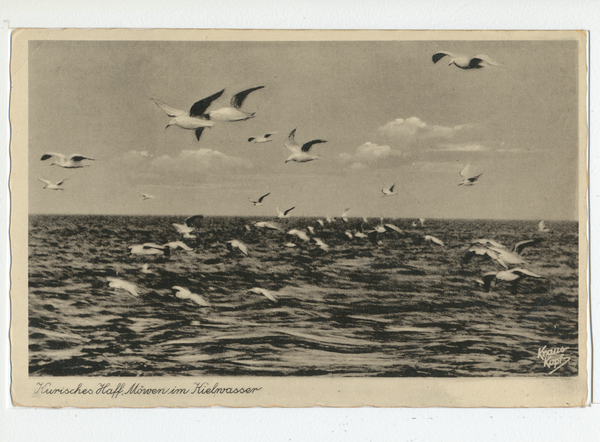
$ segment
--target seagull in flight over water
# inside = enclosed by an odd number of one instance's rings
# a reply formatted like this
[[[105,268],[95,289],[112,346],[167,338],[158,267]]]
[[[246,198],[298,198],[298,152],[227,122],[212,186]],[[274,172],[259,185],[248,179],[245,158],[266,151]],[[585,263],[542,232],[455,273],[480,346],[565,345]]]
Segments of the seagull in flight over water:
[[[171,224],[177,229],[178,233],[182,233],[184,238],[196,238],[196,236],[190,233],[195,230],[196,226],[193,225],[199,220],[204,219],[203,215],[195,215],[185,219],[183,224],[175,223]]]
[[[491,286],[492,282],[497,281],[503,281],[511,283],[513,291],[517,292],[516,291],[518,282],[522,279],[529,277],[540,279],[544,277],[522,268],[514,268],[516,269],[502,271],[497,273],[495,272],[490,272],[483,275],[483,281],[479,281],[480,283],[483,282],[483,286],[488,292],[491,290]]]
[[[309,154],[311,148],[314,144],[325,143],[328,141],[320,140],[313,140],[303,144],[301,147],[295,140],[295,136],[296,128],[290,132],[287,138],[284,142],[284,146],[289,149],[293,153],[286,159],[285,163],[292,161],[297,162],[308,162],[318,159],[320,158]]]
[[[252,293],[259,294],[264,296],[269,300],[273,302],[278,302],[274,295],[271,294],[268,290],[256,287],[252,288],[247,291]]]
[[[544,220],[540,220],[538,223],[538,227],[537,231],[540,232],[550,232],[550,229],[546,228]],[[57,184],[60,185],[60,183]]]
[[[200,295],[193,293],[189,290],[183,287],[179,286],[173,286],[172,289],[178,291],[175,295],[178,299],[190,300],[201,306],[208,307],[209,305],[207,301],[203,299]]]
[[[214,126],[214,122],[210,121],[204,115],[204,113],[214,100],[218,99],[223,94],[224,90],[223,90],[203,99],[198,101],[190,108],[189,112],[176,109],[155,98],[150,99],[165,112],[171,119],[165,129],[171,126],[177,126],[185,129],[194,130],[198,142],[204,128]]]
[[[288,213],[295,208],[295,206],[286,210],[287,211],[283,212],[279,209],[279,204],[277,207],[278,216],[276,217],[280,219],[284,218],[288,218],[289,217]]]
[[[78,154],[73,154],[67,158],[65,155],[58,153],[54,153],[50,152],[45,154],[41,157],[41,161],[44,161],[53,157],[55,157],[55,161],[50,164],[52,165],[56,165],[60,167],[67,168],[78,168],[87,167],[87,165],[80,164],[82,160],[88,160],[95,161],[95,159]]]
[[[252,137],[248,138],[248,142],[253,142],[251,143],[258,144],[272,142],[273,140],[274,139],[270,138],[272,135],[276,133],[277,132],[272,132],[274,133],[268,133],[261,137]]]
[[[42,188],[44,189],[53,190],[59,190],[63,191],[64,189],[60,186],[67,180],[65,179],[57,183],[53,183],[40,177],[37,179],[46,185]]]
[[[270,195],[270,191],[269,193],[262,195],[258,200],[254,200],[250,199],[254,206],[261,206],[262,204],[263,199],[267,196]]]
[[[241,111],[240,109],[245,99],[252,92],[264,88],[264,86],[258,86],[243,91],[236,94],[231,98],[230,107],[227,107],[205,113],[203,117],[212,121],[227,121],[229,122],[246,120],[253,117],[256,113],[249,113]]]
[[[469,175],[469,171],[470,163],[468,163],[459,174],[460,176],[464,178],[462,182],[458,184],[458,186],[462,185],[466,186],[470,186],[474,185],[479,178],[483,173],[481,173],[478,175],[471,177],[467,176]]]
[[[473,57],[469,57],[462,55],[455,54],[448,52],[442,51],[432,55],[432,60],[434,64],[441,60],[443,58],[447,56],[450,58],[449,66],[453,64],[461,69],[479,69],[488,66],[499,66],[499,64],[484,54],[477,55]]]
[[[106,278],[109,282],[109,287],[117,289],[121,289],[126,291],[133,296],[138,297],[140,296],[138,289],[135,285],[129,282],[117,278],[111,277]]]
[[[382,189],[383,196],[381,197],[386,197],[396,195],[399,193],[394,191],[395,184],[393,184],[393,185],[387,188]]]

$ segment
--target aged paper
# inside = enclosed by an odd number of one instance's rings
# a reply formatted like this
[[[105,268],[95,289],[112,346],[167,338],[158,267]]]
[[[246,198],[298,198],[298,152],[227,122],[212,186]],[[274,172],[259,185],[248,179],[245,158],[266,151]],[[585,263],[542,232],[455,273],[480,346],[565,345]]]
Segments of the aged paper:
[[[587,34],[575,31],[505,32],[67,30],[20,30],[13,33],[11,106],[12,395],[15,405],[48,407],[329,406],[569,407],[587,404],[586,75]]]

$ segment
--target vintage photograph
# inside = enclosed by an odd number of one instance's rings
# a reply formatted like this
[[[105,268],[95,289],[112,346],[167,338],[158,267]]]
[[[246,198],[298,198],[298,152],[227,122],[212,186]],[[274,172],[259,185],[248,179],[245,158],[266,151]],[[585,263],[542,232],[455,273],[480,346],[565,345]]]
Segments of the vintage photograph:
[[[468,397],[470,382],[541,384],[571,398],[566,403],[553,395],[552,406],[573,406],[587,398],[586,185],[585,35],[577,32],[481,33],[292,32],[260,31],[170,33],[93,31],[24,31],[14,34],[12,74],[17,83],[11,101],[13,218],[11,225],[13,265],[13,395],[26,405],[65,400],[79,384],[97,387],[104,377],[125,385],[118,401],[156,384],[158,406],[175,386],[217,394],[228,385],[256,388],[248,402],[294,404],[276,396],[260,399],[271,381],[293,390],[316,382],[377,388],[363,397],[355,391],[342,404],[362,404],[369,395],[417,382],[449,383]],[[330,402],[306,391],[307,402]],[[387,399],[378,405],[412,405]],[[439,399],[413,405],[444,404]],[[227,400],[210,397],[208,405]]]

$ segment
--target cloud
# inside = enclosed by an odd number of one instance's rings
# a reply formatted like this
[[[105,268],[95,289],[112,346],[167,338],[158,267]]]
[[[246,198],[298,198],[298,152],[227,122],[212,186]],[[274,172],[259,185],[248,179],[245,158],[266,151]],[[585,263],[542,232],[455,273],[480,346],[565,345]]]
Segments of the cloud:
[[[379,145],[375,143],[367,142],[357,148],[355,153],[344,153],[340,154],[341,161],[345,163],[353,163],[350,168],[357,170],[366,168],[365,163],[369,164],[393,157],[401,157],[405,153],[398,149],[393,149],[387,145]]]
[[[201,172],[219,172],[232,170],[249,169],[251,166],[248,162],[236,157],[229,156],[218,151],[207,149],[199,149],[197,150],[183,150],[176,156],[163,155],[152,160],[150,165],[151,169],[167,173],[186,174]]]
[[[399,118],[384,125],[377,129],[382,134],[389,137],[404,139],[424,139],[451,138],[468,127],[468,125],[458,125],[453,127],[449,127],[436,125],[429,125],[417,117],[412,117],[405,119]]]
[[[491,150],[491,148],[477,143],[462,143],[458,144],[440,144],[432,150],[438,150],[460,152],[467,152],[486,151]]]

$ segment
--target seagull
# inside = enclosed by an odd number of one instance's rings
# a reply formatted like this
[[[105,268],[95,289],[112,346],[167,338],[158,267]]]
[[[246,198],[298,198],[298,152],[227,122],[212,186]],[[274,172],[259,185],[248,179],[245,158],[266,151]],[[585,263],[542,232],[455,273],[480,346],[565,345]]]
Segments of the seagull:
[[[443,247],[444,246],[444,242],[441,240],[433,236],[429,235],[426,235],[422,238],[426,241],[432,242],[439,245]]]
[[[505,248],[505,246],[495,241],[487,239],[477,239],[472,241],[471,240],[471,245],[475,245],[477,244],[485,246],[489,246],[490,245],[496,247]]]
[[[270,195],[270,191],[269,193],[262,195],[258,200],[254,200],[250,199],[254,206],[261,206],[262,204],[263,199],[267,196]]]
[[[432,60],[434,64],[443,58],[447,56],[450,58],[449,66],[453,64],[458,67],[462,69],[478,69],[482,68],[486,66],[499,66],[499,64],[487,56],[483,54],[477,55],[473,57],[468,57],[461,55],[454,54],[449,52],[442,51],[437,53],[432,56]]]
[[[42,188],[44,189],[53,190],[65,190],[60,186],[67,180],[65,179],[57,183],[53,183],[40,177],[37,179],[46,185]]]
[[[167,247],[173,250],[180,248],[186,251],[192,251],[193,249],[186,245],[184,242],[180,241],[174,241],[166,244],[162,247]]]
[[[538,227],[537,231],[540,232],[550,232],[550,229],[546,228],[544,220],[540,220],[538,223]],[[60,185],[60,183],[57,184]]]
[[[301,162],[299,163],[312,161],[320,158],[309,154],[311,148],[314,144],[323,143],[327,142],[323,140],[314,140],[304,143],[301,147],[295,140],[295,136],[296,128],[290,132],[287,138],[284,142],[284,146],[288,148],[293,154],[287,158],[285,163],[292,161]]]
[[[258,228],[262,228],[272,230],[282,230],[279,226],[273,223],[261,221],[262,222],[257,222],[253,225]]]
[[[328,252],[329,248],[329,246],[323,242],[320,238],[312,238],[316,243],[318,247],[320,247],[323,251]]]
[[[214,100],[218,99],[223,94],[224,90],[223,90],[203,99],[198,101],[190,108],[189,112],[187,112],[173,108],[159,100],[154,98],[150,99],[161,108],[171,119],[165,129],[171,126],[177,126],[185,129],[194,130],[198,142],[204,128],[214,126],[213,122],[208,120],[204,115],[204,113]]]
[[[289,248],[293,248],[298,246],[295,243],[291,242],[287,242],[283,244],[285,245],[284,246]]]
[[[315,235],[315,231],[314,227],[310,226],[307,226],[307,228],[309,231],[311,235]]]
[[[285,234],[288,235],[294,235],[306,242],[311,240],[310,239],[307,234],[303,231],[298,229],[292,229]]]
[[[265,296],[267,299],[273,302],[278,302],[277,300],[268,290],[256,287],[249,289],[248,291],[253,293]]]
[[[256,113],[247,113],[240,110],[240,108],[246,98],[251,92],[264,88],[264,86],[253,87],[233,95],[230,102],[230,107],[223,108],[203,114],[203,118],[213,121],[227,121],[229,122],[246,120],[253,117]]]
[[[187,299],[192,301],[196,303],[201,306],[208,307],[209,305],[200,295],[193,293],[189,290],[180,286],[173,286],[172,289],[177,291],[176,297],[180,299]]]
[[[457,185],[471,186],[475,184],[475,183],[478,179],[483,173],[480,173],[479,175],[472,177],[468,177],[469,167],[470,167],[470,163],[465,166],[461,172],[459,172],[459,175],[464,178],[463,182],[462,182]]]
[[[196,236],[190,233],[196,229],[194,225],[198,221],[204,219],[203,215],[195,215],[189,217],[184,220],[183,224],[175,223],[171,224],[177,229],[178,233],[182,233],[184,238],[196,238]]]
[[[280,219],[284,218],[288,218],[289,217],[288,213],[295,208],[295,206],[291,208],[286,210],[285,212],[281,212],[280,208],[279,210],[279,204],[277,207],[278,216],[276,217]]]
[[[344,233],[348,239],[353,239],[354,237],[353,233],[349,230],[346,230]]]
[[[421,226],[424,226],[425,220],[424,218],[419,218],[418,221],[420,222]]]
[[[321,225],[319,226],[324,227],[324,221],[320,219],[317,219],[317,222]]]
[[[486,257],[495,261],[499,264],[506,269],[508,269],[508,265],[501,259],[499,253],[486,247],[482,246],[475,245],[470,247],[465,254],[463,258],[463,263],[468,263],[472,257],[476,255]]]
[[[138,297],[140,296],[138,289],[135,285],[129,282],[116,278],[108,277],[109,283],[109,287],[117,289],[121,289],[126,291],[133,296]]]
[[[345,209],[341,216],[341,217],[344,222],[348,222],[348,220],[347,215],[350,210],[350,208],[346,208],[348,209]]]
[[[382,189],[383,196],[381,197],[386,197],[396,195],[399,193],[394,191],[395,184],[394,184],[390,186],[390,187]]]
[[[159,245],[154,243],[145,243],[142,245],[137,245],[129,246],[130,254],[155,255],[161,254],[166,256],[170,256],[170,247],[166,246]]]
[[[151,274],[156,275],[156,273],[150,270],[149,269],[149,264],[145,263],[147,264],[144,264],[141,270],[142,273],[147,274]]]
[[[144,199],[142,200],[155,199],[155,196],[148,194],[141,194],[141,197]]]
[[[243,243],[237,240],[230,240],[229,242],[228,240],[226,245],[229,250],[233,253],[236,249],[238,250],[245,255],[248,256],[249,254],[247,246]]]
[[[383,226],[386,232],[387,231],[392,230],[397,232],[398,233],[403,233],[403,231],[399,228],[396,226],[392,224],[384,224]],[[379,232],[379,230],[377,231],[380,233],[386,233],[384,232]]]
[[[264,135],[261,137],[252,137],[248,138],[248,142],[251,142],[255,144],[267,143],[273,141],[270,137],[277,132],[272,132],[274,133],[268,133]]]
[[[486,290],[489,291],[491,290],[491,285],[493,281],[504,281],[509,282],[513,286],[513,290],[516,291],[517,285],[520,280],[529,277],[538,278],[543,278],[543,277],[525,269],[521,268],[514,268],[516,269],[502,271],[497,273],[495,272],[490,272],[483,275],[483,285]]]
[[[50,153],[52,152],[44,154],[41,158],[41,161],[44,161],[53,157],[56,157],[55,161],[50,164],[52,165],[56,165],[60,167],[67,168],[78,168],[87,167],[87,165],[80,164],[82,160],[90,160],[95,161],[95,159],[78,154],[72,154],[68,159],[65,155],[58,153]]]

